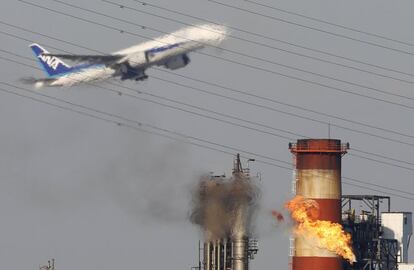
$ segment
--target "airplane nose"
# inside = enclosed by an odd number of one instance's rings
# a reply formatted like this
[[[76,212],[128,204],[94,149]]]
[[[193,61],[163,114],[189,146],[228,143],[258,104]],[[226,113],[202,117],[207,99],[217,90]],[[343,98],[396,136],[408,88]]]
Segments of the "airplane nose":
[[[227,28],[226,27],[221,25],[208,24],[206,25],[200,25],[199,28],[203,34],[202,34],[206,40],[206,41],[212,45],[217,45],[223,41],[226,37],[227,32]]]

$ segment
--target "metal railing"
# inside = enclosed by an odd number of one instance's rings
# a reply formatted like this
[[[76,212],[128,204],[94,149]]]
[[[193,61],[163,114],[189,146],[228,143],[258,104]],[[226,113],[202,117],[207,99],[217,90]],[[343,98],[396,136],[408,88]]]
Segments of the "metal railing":
[[[331,152],[346,153],[348,149],[349,150],[350,146],[349,143],[343,144],[342,144],[332,141],[333,142],[324,143],[320,145],[316,143],[309,144],[305,142],[297,143],[289,143],[289,149],[293,152]]]

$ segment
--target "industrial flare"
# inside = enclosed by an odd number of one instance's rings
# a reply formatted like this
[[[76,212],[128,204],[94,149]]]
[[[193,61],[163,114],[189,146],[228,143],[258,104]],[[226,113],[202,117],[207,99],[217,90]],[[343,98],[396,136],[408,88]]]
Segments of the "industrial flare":
[[[320,248],[326,249],[337,254],[347,260],[352,264],[356,261],[354,254],[351,247],[351,235],[345,232],[340,224],[329,221],[322,220],[318,220],[319,212],[319,205],[315,200],[307,199],[302,196],[296,196],[285,204],[285,207],[291,212],[291,216],[296,223],[294,230],[294,233],[301,236],[304,236],[309,239],[315,239],[318,246]]]

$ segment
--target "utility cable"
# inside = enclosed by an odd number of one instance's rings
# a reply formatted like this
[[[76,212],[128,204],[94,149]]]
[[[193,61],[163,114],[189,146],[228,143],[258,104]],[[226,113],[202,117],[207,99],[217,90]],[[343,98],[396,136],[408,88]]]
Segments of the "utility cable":
[[[315,31],[333,36],[353,41],[358,42],[380,48],[400,53],[407,55],[414,56],[414,53],[404,50],[390,47],[373,42],[367,41],[349,36],[342,34],[337,33],[306,25],[298,23],[284,19],[273,16],[268,15],[254,11],[224,3],[219,1],[213,0],[206,0],[209,2],[236,10],[242,11],[246,13],[257,15],[262,17],[287,24],[293,25],[301,28]]]
[[[88,84],[116,94],[122,94],[128,97],[151,103],[172,109],[195,115],[205,118],[214,120],[220,122],[247,129],[255,131],[264,134],[271,135],[276,137],[285,139],[289,141],[293,141],[294,139],[286,136],[263,130],[240,124],[219,118],[199,113],[178,107],[136,96],[125,93],[120,92],[117,90],[89,83]],[[267,128],[291,134],[301,137],[310,138],[302,134],[293,133],[289,131],[284,130],[275,128],[270,126],[247,120],[211,110],[190,104],[156,95],[143,91],[138,91],[134,89],[117,84],[111,83],[112,85],[130,90],[137,93],[146,95],[188,107],[194,108],[198,110],[203,111],[232,119],[239,121],[245,122],[250,124]],[[380,160],[354,154],[349,154],[363,159],[375,162],[409,170],[414,171],[414,168],[411,168]],[[19,62],[14,61],[12,62],[16,63],[39,70],[41,69]],[[34,59],[28,58],[12,53],[11,54],[28,60],[35,61]],[[0,59],[8,60],[8,59],[0,56]]]
[[[194,53],[202,55],[211,57],[219,60],[249,68],[265,72],[271,74],[276,75],[298,81],[322,87],[323,88],[334,90],[336,91],[353,95],[393,105],[408,109],[414,109],[414,106],[408,105],[401,103],[388,100],[350,91],[339,87],[336,87],[326,84],[311,80],[306,79],[299,77],[285,74],[268,69],[257,66],[236,61],[231,59],[225,58],[202,52],[192,52]],[[46,7],[22,0],[18,0],[18,1],[56,13],[70,17],[79,20],[100,26],[117,32],[148,39],[155,39],[134,32],[128,31],[107,25],[107,24],[100,23],[87,19],[82,18],[71,14],[66,13]],[[159,40],[156,41],[160,42]]]
[[[283,13],[292,15],[304,18],[310,20],[336,27],[362,34],[394,42],[409,46],[414,46],[414,44],[409,42],[398,40],[394,38],[387,37],[387,36],[370,32],[355,28],[335,23],[322,19],[309,16],[295,12],[280,8],[275,6],[269,5],[255,1],[251,0],[243,0],[246,2],[252,3],[252,4],[263,7],[275,10]]]
[[[242,90],[230,87],[220,84],[213,82],[206,81],[198,78],[192,77],[186,75],[180,74],[167,70],[159,68],[154,67],[155,70],[193,81],[225,90],[235,93],[244,95],[250,97],[252,97],[279,105],[281,105],[300,110],[310,113],[317,114],[321,116],[327,117],[366,127],[410,138],[414,138],[414,136],[406,133],[399,132],[394,130],[381,127],[373,125],[359,121],[332,114],[326,113],[311,109],[301,106],[288,103],[272,98],[261,96],[253,93],[258,91],[252,90]],[[325,121],[320,122],[315,121],[327,125],[332,125],[331,122]],[[335,127],[342,128],[342,126],[333,124]],[[153,76],[151,78],[161,79],[161,78]],[[226,98],[230,99],[232,97],[220,96]],[[312,121],[315,119],[305,119]],[[185,88],[187,86],[181,85]],[[164,80],[168,82],[168,80],[162,79]],[[256,103],[254,106],[258,106]]]
[[[244,153],[250,156],[252,155],[279,162],[286,164],[290,164],[289,162],[283,161],[262,155],[212,142],[207,140],[187,135],[149,124],[146,124],[135,120],[131,120],[121,116],[92,108],[84,105],[81,105],[61,99],[43,94],[32,90],[18,87],[8,83],[0,82],[0,84],[6,85],[12,87],[28,92],[32,94],[50,98],[55,101],[62,102],[82,109],[83,110],[78,110],[71,107],[64,106],[40,99],[25,95],[20,94],[13,91],[2,88],[0,88],[1,92],[10,94],[33,101],[74,113],[75,113],[109,123],[117,124],[116,125],[133,129],[137,131],[148,133],[159,136],[189,144],[199,147],[231,155],[235,155],[228,151],[208,146],[188,140],[193,140],[211,144],[217,146]],[[348,183],[344,181],[347,185],[389,194],[397,197],[409,200],[414,200],[414,198],[388,192],[373,189],[369,187]],[[256,160],[257,162],[291,171],[292,168],[261,160]],[[406,194],[407,192],[383,186],[377,185],[376,186],[386,189],[395,191]],[[96,113],[120,119],[120,121],[113,120],[97,115]],[[158,130],[155,132],[151,130],[144,129],[143,127]],[[125,123],[124,121],[135,123],[135,125]],[[360,179],[356,181],[363,182]],[[347,177],[343,177],[344,179],[348,179]],[[91,112],[82,111],[87,110]],[[174,137],[179,136],[180,138]],[[356,180],[351,178],[349,179]]]
[[[161,68],[153,67],[155,70],[175,76],[201,83],[235,93],[240,94],[276,104],[285,106],[323,116],[370,128],[410,138],[414,138],[414,136],[412,135],[381,127],[335,115],[322,112],[300,106],[279,101],[275,99],[254,94],[255,90],[250,90],[250,91],[233,88],[219,84],[184,75],[175,73]],[[38,35],[54,40],[91,51],[102,54],[104,54],[104,52],[98,50],[61,39],[25,28],[11,25],[11,24],[0,21],[0,23],[26,32]],[[0,31],[1,34],[29,42],[33,42],[33,40],[27,39],[20,36],[17,36],[7,32]],[[314,119],[307,119],[305,120],[315,121],[322,124],[331,125],[338,128],[342,128],[342,126],[333,124],[333,123],[325,121],[317,121]],[[152,76],[152,78],[169,83],[176,83],[173,81],[167,80],[163,78]],[[216,93],[209,91],[201,91],[201,89],[193,88],[193,89],[207,94],[213,95]],[[47,46],[59,51],[63,51],[67,53],[72,53],[50,45]],[[228,96],[220,95],[220,97],[232,100],[237,101]],[[191,86],[182,84],[180,86],[191,89]],[[259,104],[250,103],[248,105],[257,106]],[[296,117],[301,117],[298,115],[290,115]]]
[[[249,54],[236,51],[212,45],[211,47],[219,49],[223,51],[227,52],[247,58],[278,66],[292,70],[301,72],[322,78],[362,88],[383,94],[400,98],[409,100],[414,101],[414,98],[404,95],[393,93],[392,92],[365,85],[345,80],[335,77],[322,74],[304,69],[288,65],[271,60],[260,57],[253,56]],[[146,30],[150,30],[163,35],[169,35],[189,41],[198,42],[190,38],[172,34],[163,30],[153,27],[146,25],[139,24],[123,19],[110,15],[76,5],[67,3],[63,1],[57,0],[51,0],[61,4],[67,6],[108,18],[139,27]],[[197,28],[203,29],[203,27],[199,27]]]
[[[351,58],[340,55],[335,54],[325,51],[309,47],[299,44],[275,38],[267,35],[261,34],[251,31],[237,27],[233,26],[226,25],[227,28],[243,33],[262,38],[272,41],[275,41],[283,44],[302,49],[314,52],[333,57],[352,62],[365,65],[372,67],[405,75],[409,76],[414,77],[414,74],[405,72],[400,70],[393,69],[388,67],[374,64]],[[139,3],[143,6],[147,6],[154,7],[161,10],[176,14],[197,20],[215,24],[220,24],[219,22],[196,16],[184,13],[180,11],[174,10],[158,5],[151,3],[138,0],[131,0]],[[272,47],[266,44],[260,44],[265,47],[272,48]]]
[[[407,164],[412,165],[413,163],[408,162],[393,158],[386,157],[386,156],[368,152],[359,150],[357,149],[353,149],[354,151],[361,152],[365,154],[373,155],[379,157]],[[361,158],[362,158],[389,165],[394,165],[397,167],[401,166],[400,165],[396,165],[391,163],[382,161],[375,159],[358,156]],[[306,137],[305,135],[297,134],[291,132],[287,132],[296,135],[303,136],[301,137]],[[24,58],[34,61],[34,59],[30,58],[23,57]],[[11,54],[22,58],[22,56],[15,54]],[[3,50],[2,50],[1,51],[8,53],[10,52]],[[276,134],[272,134],[272,135],[277,136]],[[16,38],[18,36],[12,36]],[[282,130],[278,129],[276,130],[280,131]],[[118,87],[124,87],[122,86],[118,85],[120,86]],[[132,89],[130,90],[134,90],[136,89]],[[158,98],[162,98],[160,97],[158,96]],[[28,41],[31,42],[31,40]],[[251,120],[250,123],[252,123]],[[26,40],[28,39],[23,39]]]
[[[219,147],[237,151],[250,155],[274,161],[288,165],[292,164],[289,162],[260,154],[255,153],[230,146],[195,137],[187,135],[174,131],[163,128],[161,128],[151,124],[124,117],[113,113],[109,113],[105,111],[93,108],[89,106],[82,105],[69,101],[32,90],[22,87],[17,86],[12,84],[0,81],[0,83],[9,87],[13,87],[32,94],[68,104],[79,108],[88,110],[94,113],[102,114],[106,117],[116,118],[120,121],[113,121],[118,125],[122,125],[126,122],[133,124],[139,127],[149,128],[160,131],[168,133],[187,139],[195,140],[201,142],[214,145]]]
[[[249,43],[257,45],[290,54],[318,61],[324,63],[326,63],[362,72],[380,77],[389,79],[410,84],[414,84],[414,81],[407,80],[367,70],[361,68],[355,67],[340,63],[331,61],[324,59],[304,54],[281,48],[273,46],[260,42],[251,40],[234,35],[228,32],[226,35],[227,38],[232,38]],[[118,3],[106,0],[101,0],[101,1],[121,8],[122,9],[127,9],[132,10],[136,12],[144,14],[163,19],[169,21],[175,22],[180,24],[199,28],[210,32],[217,33],[217,31],[209,29],[199,25],[188,23],[175,19],[160,15],[145,11]],[[230,29],[232,27],[225,26]]]
[[[366,154],[372,155],[383,158],[388,159],[394,161],[401,162],[403,163],[412,165],[413,163],[408,162],[399,160],[398,159],[386,157],[386,156],[368,152],[359,150],[357,149],[352,149],[355,151],[360,152]],[[11,54],[22,58],[28,59],[32,61],[35,59],[24,57],[13,53]],[[32,42],[32,40],[29,40],[22,38],[22,40]],[[14,35],[11,37],[18,38],[20,37]],[[4,50],[0,50],[7,53],[11,53],[9,52]],[[171,81],[171,83],[173,83],[178,84],[175,82]],[[188,87],[187,85],[183,85],[181,86]],[[290,132],[292,134],[297,135],[299,134],[292,133]],[[303,135],[302,135],[298,135],[300,136],[307,137]],[[164,79],[160,78],[158,79],[162,80]],[[57,48],[55,49],[62,50],[58,48]],[[130,90],[134,90],[136,89],[132,89]],[[70,52],[65,51],[68,53]],[[119,86],[122,87],[124,86]],[[52,38],[51,36],[50,38]],[[224,97],[226,97],[225,95]],[[278,130],[280,130],[279,128]]]

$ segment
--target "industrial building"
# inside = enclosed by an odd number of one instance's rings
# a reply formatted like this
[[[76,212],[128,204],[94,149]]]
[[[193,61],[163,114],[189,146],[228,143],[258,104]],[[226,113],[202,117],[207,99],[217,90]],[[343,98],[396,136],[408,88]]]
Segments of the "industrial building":
[[[411,212],[405,212],[391,211],[391,197],[379,195],[343,195],[341,181],[342,157],[349,151],[349,143],[342,144],[340,140],[332,139],[301,139],[289,144],[290,151],[293,155],[293,170],[292,193],[316,202],[319,207],[318,220],[328,221],[341,224],[344,231],[352,236],[352,249],[356,258],[356,262],[350,263],[331,251],[318,247],[314,241],[302,235],[296,235],[290,238],[290,269],[297,270],[414,270],[414,264],[410,264],[408,253],[413,229]],[[253,239],[245,221],[239,234],[226,233],[224,237],[213,239],[205,236],[204,243],[199,243],[199,263],[192,269],[205,270],[248,270],[250,261],[258,251],[257,240]],[[208,180],[200,186],[200,193],[205,201],[210,188],[223,185],[230,181],[245,181],[251,183],[249,168],[243,168],[238,154],[234,162],[233,172],[230,178],[211,175]],[[239,219],[247,212],[245,206],[233,208]]]
[[[248,270],[250,261],[258,251],[258,247],[257,240],[252,238],[251,233],[249,228],[250,218],[255,208],[250,206],[254,203],[255,192],[251,192],[255,179],[250,177],[249,167],[243,169],[239,153],[234,160],[234,165],[231,178],[227,178],[223,175],[218,176],[210,175],[209,178],[201,183],[199,193],[202,201],[208,204],[218,212],[229,212],[220,216],[220,220],[225,228],[219,237],[211,237],[212,234],[217,234],[211,226],[207,225],[203,227],[206,236],[203,244],[199,243],[199,260],[198,265],[192,269],[207,270]],[[202,213],[203,219],[207,218],[208,213]],[[221,209],[216,206],[222,204],[225,210]],[[210,211],[207,208],[206,212]]]
[[[292,188],[293,193],[316,201],[320,207],[319,219],[342,224],[345,231],[351,234],[353,250],[356,256],[356,262],[352,264],[342,259],[333,253],[319,248],[311,241],[303,237],[292,237],[290,242],[291,270],[317,270],[321,269],[332,270],[392,270],[396,269],[405,270],[414,270],[414,264],[409,264],[408,253],[412,231],[412,212],[391,212],[391,201],[390,197],[378,195],[342,195],[341,178],[341,158],[349,150],[349,144],[341,144],[341,140],[325,139],[303,139],[288,145],[293,157],[294,168]]]
[[[352,266],[348,264],[344,263],[344,269],[384,269],[388,270],[401,269],[414,269],[414,264],[408,264],[408,250],[412,233],[412,213],[406,212],[391,212],[391,200],[389,196],[369,195],[342,195],[342,222],[344,229],[352,235],[353,244],[353,248],[357,258],[357,262]]]
[[[340,140],[326,139],[304,139],[289,144],[289,148],[294,157],[294,162],[293,193],[315,201],[319,206],[319,215],[318,219],[339,223],[341,219],[341,159],[348,149],[350,144],[341,144]],[[338,270],[342,269],[342,259],[334,253],[320,248],[304,236],[297,236],[291,239],[290,256],[291,254],[291,266],[293,270]]]

